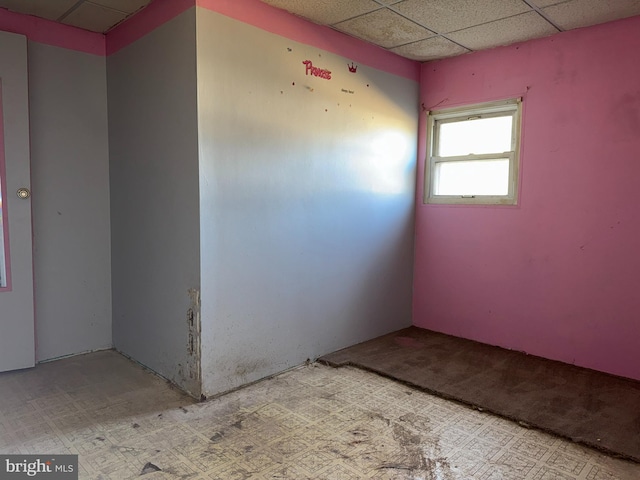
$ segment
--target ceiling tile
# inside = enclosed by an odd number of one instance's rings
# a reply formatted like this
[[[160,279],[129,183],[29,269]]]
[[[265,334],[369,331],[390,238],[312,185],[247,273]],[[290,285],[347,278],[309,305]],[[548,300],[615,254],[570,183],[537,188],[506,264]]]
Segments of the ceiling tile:
[[[334,24],[375,10],[381,8],[381,5],[372,0],[348,0],[350,1],[339,0],[262,0],[263,2],[278,8],[284,9],[290,12],[310,20],[315,23],[326,25]]]
[[[532,10],[523,0],[406,0],[393,5],[393,9],[410,18],[420,24],[439,33],[446,33],[459,30],[526,12]]]
[[[519,15],[455,32],[447,35],[448,38],[472,50],[477,50],[510,44],[557,33],[557,30],[542,17],[538,14],[534,12],[530,12]]]
[[[92,3],[85,2],[63,19],[62,23],[97,32],[105,32],[124,19],[127,15]]]
[[[407,58],[420,61],[426,61],[458,55],[468,52],[468,50],[442,37],[438,36],[417,42],[390,49],[393,52]]]
[[[150,3],[151,0],[90,0],[92,3],[103,6],[107,7],[127,13],[131,14],[137,11],[143,7]]]
[[[414,23],[387,9],[382,9],[335,25],[336,28],[346,33],[387,48],[395,47],[404,44],[413,42],[434,36],[432,32]]]
[[[26,14],[33,15],[51,20],[56,20],[69,10],[72,6],[76,4],[78,0],[0,0],[0,7],[8,9],[15,12]]]
[[[543,11],[550,19],[564,29],[570,29],[602,23],[636,15],[640,15],[640,0],[570,0],[568,2],[544,8]]]

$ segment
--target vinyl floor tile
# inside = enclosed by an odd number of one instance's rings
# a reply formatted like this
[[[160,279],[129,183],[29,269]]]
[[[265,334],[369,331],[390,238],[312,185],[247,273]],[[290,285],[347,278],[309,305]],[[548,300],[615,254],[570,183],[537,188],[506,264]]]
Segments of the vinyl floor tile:
[[[615,458],[540,431],[527,429],[507,420],[457,404],[364,371],[348,367],[336,369],[317,364],[302,367],[206,402],[197,403],[117,353],[109,351],[44,364],[30,370],[0,374],[0,453],[79,454],[80,478],[102,480],[155,479],[230,480],[317,479],[328,480],[397,479],[430,480],[637,480],[640,476],[640,465]]]

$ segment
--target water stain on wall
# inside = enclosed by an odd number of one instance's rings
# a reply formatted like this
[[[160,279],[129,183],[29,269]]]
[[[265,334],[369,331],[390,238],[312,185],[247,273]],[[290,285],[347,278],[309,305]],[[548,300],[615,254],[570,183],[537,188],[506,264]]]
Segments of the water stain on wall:
[[[188,393],[197,398],[201,396],[201,318],[200,309],[201,305],[200,296],[200,290],[196,288],[192,288],[188,290],[189,304],[186,314],[186,319],[188,332],[187,351],[188,355],[186,368],[184,372],[183,384]]]

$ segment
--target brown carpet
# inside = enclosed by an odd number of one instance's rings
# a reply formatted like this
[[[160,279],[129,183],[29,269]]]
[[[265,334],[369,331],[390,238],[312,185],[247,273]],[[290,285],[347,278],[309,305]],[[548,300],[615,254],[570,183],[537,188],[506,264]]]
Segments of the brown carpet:
[[[320,361],[336,367],[350,365],[366,369],[409,384],[450,399],[456,400],[611,453],[640,462],[640,382],[614,376],[595,371],[495,347],[414,327],[411,327],[322,357]]]

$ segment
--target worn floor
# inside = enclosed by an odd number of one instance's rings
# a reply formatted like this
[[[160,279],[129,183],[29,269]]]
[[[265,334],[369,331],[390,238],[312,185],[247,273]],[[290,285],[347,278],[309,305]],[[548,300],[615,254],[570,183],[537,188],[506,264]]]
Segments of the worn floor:
[[[499,414],[600,449],[640,462],[640,382],[613,376],[595,371],[495,347],[414,327],[410,327],[328,355],[320,359],[334,366],[353,365],[417,386],[427,391]]]
[[[585,447],[440,398],[365,371],[348,367],[336,369],[314,363],[204,403],[194,403],[153,375],[114,352],[101,352],[45,364],[26,371],[0,374],[0,453],[78,453],[81,478],[122,480],[131,478],[212,480],[257,479],[330,479],[537,480],[637,480],[640,476],[640,465],[609,457]]]

